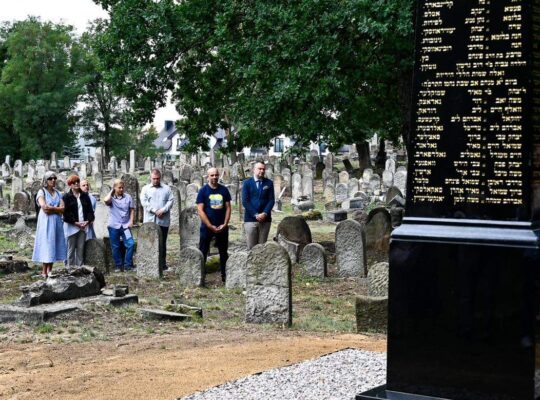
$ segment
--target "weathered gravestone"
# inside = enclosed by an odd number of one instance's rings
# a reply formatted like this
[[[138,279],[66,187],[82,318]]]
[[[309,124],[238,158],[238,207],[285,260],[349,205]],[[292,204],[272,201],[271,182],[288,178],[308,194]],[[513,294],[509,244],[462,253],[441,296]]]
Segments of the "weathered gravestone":
[[[368,292],[368,296],[375,297],[388,297],[388,273],[389,275],[388,266],[389,264],[386,262],[381,262],[373,264],[369,267],[367,277]]]
[[[299,216],[287,216],[278,224],[276,236],[278,237],[282,237],[288,241],[298,245],[297,255],[300,255],[306,245],[312,242],[312,235],[309,226],[303,218]]]
[[[137,249],[135,261],[137,276],[141,278],[161,278],[163,274],[163,265],[162,265],[164,257],[161,257],[161,242],[163,239],[161,230],[159,226],[153,222],[143,223],[138,232],[137,241]]]
[[[362,225],[356,221],[352,220],[346,220],[339,223],[336,229],[335,235],[336,251],[336,262],[339,276],[344,277],[365,277],[367,273],[366,240],[366,236],[365,231]]]
[[[13,211],[19,211],[25,214],[29,213],[29,212],[34,210],[33,204],[31,204],[31,200],[29,194],[25,192],[19,192],[14,195],[13,200],[13,205],[12,207]]]
[[[300,260],[300,262],[306,271],[307,275],[316,277],[323,278],[327,276],[327,260],[325,250],[323,246],[317,243],[310,243],[304,247]]]
[[[123,174],[120,178],[124,183],[124,187],[125,193],[129,193],[132,198],[133,203],[135,211],[134,220],[137,221],[142,221],[142,216],[140,213],[141,204],[139,196],[140,192],[140,186],[137,177],[131,174]]]
[[[205,276],[204,267],[204,257],[201,251],[197,247],[187,246],[180,249],[180,264],[176,271],[181,287],[200,287],[204,286],[204,280]]]
[[[109,273],[110,261],[108,257],[108,252],[105,244],[103,239],[90,239],[85,242],[84,255],[84,264],[93,267],[97,268],[101,273]]]
[[[181,201],[180,192],[177,187],[171,185],[170,188],[174,198],[174,201],[170,213],[170,222],[169,233],[179,233],[180,229],[180,223]]]
[[[200,227],[201,223],[197,211],[197,207],[189,207],[181,211],[180,216],[180,244],[181,248],[189,246],[198,247],[200,238]]]
[[[247,258],[249,253],[244,251],[235,252],[230,254],[226,264],[226,273],[227,277],[226,282],[226,289],[233,289],[237,288],[244,289],[246,286],[246,278]]]
[[[268,242],[264,244],[255,246],[250,252],[247,259],[246,290],[246,311],[245,318],[247,323],[277,323],[291,326],[292,322],[292,296],[291,261],[285,249],[273,242]]]
[[[97,239],[102,239],[109,236],[108,227],[107,229],[109,217],[110,208],[102,202],[97,202],[95,212],[95,219],[93,225],[95,234]]]
[[[390,236],[392,231],[391,217],[387,209],[383,207],[377,207],[369,212],[367,222],[365,227],[366,235],[366,243],[368,248],[380,251],[387,251],[389,247]]]
[[[390,246],[387,381],[385,386],[360,395],[357,399],[533,400],[539,397],[540,380],[538,354],[538,333],[540,247],[538,229],[540,218],[540,138],[538,134],[538,30],[540,15],[537,11],[537,2],[520,0],[438,2],[433,0],[419,0],[417,4],[415,61],[408,164],[409,174],[397,168],[393,184],[407,193],[406,213],[402,225],[394,230]]]

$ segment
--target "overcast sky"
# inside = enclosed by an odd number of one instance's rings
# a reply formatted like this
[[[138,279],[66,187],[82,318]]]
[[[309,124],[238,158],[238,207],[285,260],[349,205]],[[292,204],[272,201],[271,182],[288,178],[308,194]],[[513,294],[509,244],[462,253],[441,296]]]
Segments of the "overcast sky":
[[[23,20],[30,16],[40,17],[42,21],[51,21],[55,23],[62,23],[73,25],[77,33],[80,34],[86,30],[89,22],[99,18],[107,18],[107,14],[101,7],[97,5],[91,0],[0,0],[0,21],[10,21]],[[172,104],[166,107],[158,110],[154,120],[154,124],[158,132],[163,128],[165,119],[174,120],[180,118]]]

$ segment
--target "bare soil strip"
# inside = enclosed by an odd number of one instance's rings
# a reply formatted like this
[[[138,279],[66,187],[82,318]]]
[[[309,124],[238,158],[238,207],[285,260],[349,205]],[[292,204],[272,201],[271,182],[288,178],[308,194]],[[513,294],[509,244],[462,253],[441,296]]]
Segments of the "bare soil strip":
[[[252,332],[225,330],[210,330],[206,331],[189,331],[167,335],[100,342],[61,344],[12,344],[0,346],[0,399],[48,399],[52,400],[73,399],[145,399],[173,399],[271,368],[289,365],[349,347],[382,352],[386,351],[386,339],[382,336],[368,336],[356,334],[316,335],[293,332]]]

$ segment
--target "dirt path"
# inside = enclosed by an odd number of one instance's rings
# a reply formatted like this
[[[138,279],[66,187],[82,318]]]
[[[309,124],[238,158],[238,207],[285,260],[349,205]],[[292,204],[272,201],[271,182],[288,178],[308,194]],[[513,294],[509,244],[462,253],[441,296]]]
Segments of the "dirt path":
[[[352,334],[342,335],[309,335],[292,332],[277,333],[270,332],[214,331],[196,331],[137,339],[69,344],[12,344],[0,346],[0,399],[46,399],[50,400],[73,399],[173,399],[260,371],[295,363],[348,347],[359,348],[374,351],[386,351],[386,342],[384,338]]]

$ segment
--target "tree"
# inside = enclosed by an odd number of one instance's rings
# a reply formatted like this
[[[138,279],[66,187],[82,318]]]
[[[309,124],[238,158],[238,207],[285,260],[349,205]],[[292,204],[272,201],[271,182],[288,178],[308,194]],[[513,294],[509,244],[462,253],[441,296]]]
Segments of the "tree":
[[[120,157],[127,153],[133,136],[129,125],[131,108],[128,100],[117,94],[112,86],[104,79],[101,62],[95,51],[95,45],[98,35],[92,27],[89,32],[84,33],[81,39],[81,44],[84,50],[85,69],[84,92],[80,99],[82,107],[78,115],[78,125],[82,131],[82,135],[89,145],[95,147],[102,147],[107,160],[113,155]]]
[[[228,142],[234,147],[267,145],[273,137],[284,134],[294,138],[301,144],[320,139],[335,148],[344,143],[360,142],[376,131],[393,140],[407,131],[407,124],[412,56],[412,0],[308,0],[290,1],[187,0],[180,2],[165,0],[150,2],[143,0],[94,0],[108,10],[111,18],[99,27],[103,33],[98,50],[110,72],[109,79],[132,101],[138,120],[149,120],[157,107],[163,104],[169,90],[183,119],[177,123],[177,129],[189,137],[191,149],[207,146],[207,138],[219,128],[235,129]]]
[[[32,17],[24,21],[3,25],[0,35],[0,57],[2,62],[0,73],[0,139],[3,143],[0,147],[0,156],[10,154],[17,158],[27,159],[48,157],[52,151],[62,153],[64,146],[72,146],[76,139],[74,131],[75,121],[73,114],[81,90],[80,77],[80,68],[81,54],[72,33],[72,27],[60,24],[44,23]]]

